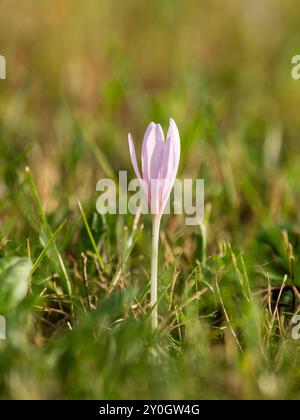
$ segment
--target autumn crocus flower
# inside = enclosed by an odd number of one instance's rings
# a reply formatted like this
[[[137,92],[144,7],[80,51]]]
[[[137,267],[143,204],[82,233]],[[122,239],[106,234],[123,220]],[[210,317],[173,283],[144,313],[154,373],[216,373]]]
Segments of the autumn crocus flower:
[[[151,271],[151,305],[152,311],[151,315],[153,328],[157,328],[157,272],[159,231],[161,218],[175,181],[177,173],[180,157],[180,136],[176,125],[173,119],[171,119],[165,142],[164,134],[160,124],[150,123],[145,133],[142,146],[141,160],[142,166],[142,176],[137,162],[133,140],[130,133],[128,137],[130,154],[134,170],[144,190],[152,216],[153,225],[152,232],[152,248]]]

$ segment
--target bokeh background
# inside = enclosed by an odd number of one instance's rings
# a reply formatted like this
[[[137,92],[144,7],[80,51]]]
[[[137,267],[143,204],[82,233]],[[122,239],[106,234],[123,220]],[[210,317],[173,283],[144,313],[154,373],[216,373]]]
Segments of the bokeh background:
[[[103,175],[94,155],[87,146],[87,138],[95,141],[113,171],[130,167],[127,148],[127,132],[131,131],[138,143],[149,120],[160,121],[166,129],[169,117],[176,119],[181,133],[183,146],[182,173],[206,178],[208,198],[220,196],[231,206],[239,206],[249,220],[261,210],[257,206],[255,194],[262,193],[273,217],[281,216],[279,203],[285,202],[290,212],[296,212],[294,193],[300,192],[297,186],[298,170],[299,84],[291,78],[291,57],[296,54],[299,43],[298,26],[299,8],[297,1],[254,1],[249,4],[241,1],[168,1],[140,2],[131,0],[125,4],[115,1],[76,1],[50,2],[26,1],[14,2],[3,0],[1,4],[1,31],[0,50],[7,60],[7,80],[1,83],[1,171],[3,176],[24,157],[34,171],[45,208],[50,212],[57,210],[61,195],[72,208],[75,194],[93,196],[97,179]],[[214,219],[225,224],[228,213],[222,208]]]
[[[42,228],[24,169],[29,165],[46,217],[53,230],[66,218],[64,233],[57,242],[79,300],[85,293],[77,286],[83,275],[81,253],[92,250],[77,203],[78,198],[82,202],[107,266],[101,288],[95,280],[93,304],[95,310],[100,295],[112,281],[121,282],[121,289],[134,284],[146,284],[148,277],[150,220],[144,219],[145,228],[128,260],[122,255],[123,228],[132,224],[131,218],[108,218],[107,227],[95,219],[96,182],[104,176],[117,176],[119,170],[129,170],[133,176],[127,145],[127,132],[131,132],[139,149],[145,127],[152,120],[161,123],[166,131],[169,118],[174,118],[181,134],[182,148],[180,176],[205,179],[206,228],[187,228],[180,217],[165,217],[163,232],[162,267],[173,268],[176,260],[180,272],[178,296],[182,296],[183,284],[200,262],[212,258],[214,267],[207,267],[202,280],[212,284],[221,265],[224,276],[237,268],[232,258],[225,255],[230,247],[245,255],[251,287],[267,287],[267,278],[279,285],[286,274],[294,287],[298,271],[300,179],[299,148],[300,116],[300,82],[291,78],[292,56],[300,53],[300,3],[296,0],[227,0],[162,0],[158,1],[76,0],[1,0],[0,52],[7,60],[7,80],[0,80],[0,250],[3,256],[31,256],[35,260],[46,244],[40,238]],[[138,324],[111,333],[102,345],[91,344],[91,349],[73,354],[72,346],[89,339],[89,329],[100,320],[86,322],[76,337],[63,336],[71,325],[69,304],[56,303],[63,292],[53,288],[44,296],[48,280],[57,270],[49,254],[37,271],[37,297],[46,299],[41,304],[25,302],[12,319],[31,313],[31,320],[22,333],[15,326],[15,341],[0,344],[4,359],[0,387],[3,396],[36,398],[55,397],[223,397],[258,397],[299,396],[299,367],[283,378],[275,374],[293,359],[296,353],[287,350],[287,361],[274,367],[270,361],[256,365],[256,360],[267,359],[267,349],[259,358],[256,352],[261,344],[252,344],[245,360],[241,361],[231,340],[208,362],[207,343],[200,340],[180,368],[174,365],[184,352],[183,333],[176,323],[186,322],[183,314],[170,323],[177,334],[165,339],[168,344],[155,343],[153,353],[162,358],[149,361],[137,343],[130,351],[130,344],[140,336],[147,342],[150,332]],[[217,323],[212,327],[222,329],[222,310],[216,313],[217,303],[204,310],[207,317],[213,312]],[[290,313],[297,310],[295,289],[292,297],[287,293],[284,304]],[[149,374],[161,364],[167,365],[164,377],[156,378]],[[223,361],[210,378],[209,371],[216,359]],[[61,311],[61,316],[50,317],[48,307]],[[95,371],[94,388],[87,382],[90,373]],[[198,333],[210,340],[212,334],[205,329]],[[102,361],[95,362],[98,345],[102,354]],[[189,369],[195,372],[194,380],[183,374]],[[89,278],[97,277],[95,269],[90,267]],[[44,360],[45,371],[38,365],[38,360]],[[229,288],[225,295],[230,300],[233,291]],[[119,369],[113,362],[123,357]],[[237,301],[228,304],[234,312]],[[228,283],[236,285],[230,273]],[[51,341],[53,335],[63,341]],[[49,378],[40,386],[43,377]]]

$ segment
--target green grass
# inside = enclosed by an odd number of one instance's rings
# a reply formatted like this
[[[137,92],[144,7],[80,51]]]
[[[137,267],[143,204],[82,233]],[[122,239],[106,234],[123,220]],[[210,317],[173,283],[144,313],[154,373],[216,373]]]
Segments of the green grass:
[[[271,0],[265,4],[240,2],[166,0],[148,3],[132,0],[128,2],[108,1],[23,2],[1,0],[0,14],[5,17],[0,29],[0,51],[7,59],[8,79],[0,82],[0,312],[7,320],[7,340],[0,340],[0,398],[122,398],[219,398],[300,399],[300,340],[293,340],[291,318],[300,308],[300,232],[299,213],[300,191],[299,137],[300,127],[300,83],[291,79],[291,57],[299,52],[299,3],[295,0],[285,3]],[[180,130],[182,151],[179,177],[205,178],[205,221],[201,226],[186,227],[181,216],[165,216],[162,222],[159,258],[159,330],[151,332],[149,301],[151,219],[145,216],[117,215],[100,216],[96,212],[96,181],[107,176],[117,179],[119,170],[127,170],[133,178],[127,145],[127,132],[131,132],[138,147],[149,120],[161,122],[166,130],[170,116],[174,118]]]

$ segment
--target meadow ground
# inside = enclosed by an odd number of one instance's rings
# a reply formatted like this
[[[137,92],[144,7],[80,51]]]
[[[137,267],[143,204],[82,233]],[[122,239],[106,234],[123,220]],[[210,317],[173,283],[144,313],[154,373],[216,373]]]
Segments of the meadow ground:
[[[300,309],[300,181],[299,135],[300,131],[300,82],[291,78],[291,57],[300,52],[299,1],[178,0],[142,1],[54,0],[50,2],[1,0],[0,54],[7,59],[7,79],[0,81],[0,312],[7,319],[7,340],[0,340],[0,398],[122,398],[222,398],[300,398],[300,341],[292,338],[292,318]],[[142,217],[135,226],[132,215],[97,215],[96,210],[96,182],[103,177],[117,178],[119,170],[127,170],[133,178],[127,143],[127,132],[131,131],[138,146],[149,120],[161,122],[165,131],[170,117],[174,118],[180,130],[182,151],[179,178],[205,178],[205,219],[201,226],[187,227],[182,216],[165,216],[162,223],[159,262],[159,329],[152,333],[149,320],[150,216]]]

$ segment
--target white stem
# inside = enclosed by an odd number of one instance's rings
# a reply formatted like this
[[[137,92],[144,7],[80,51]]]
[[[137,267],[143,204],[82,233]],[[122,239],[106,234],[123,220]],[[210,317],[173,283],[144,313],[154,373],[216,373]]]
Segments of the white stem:
[[[151,319],[152,329],[156,329],[158,325],[157,304],[157,282],[158,260],[159,233],[161,216],[155,215],[152,222],[152,245],[151,268],[151,300],[150,304],[152,309],[151,315]]]

